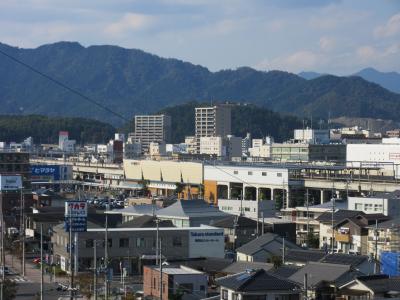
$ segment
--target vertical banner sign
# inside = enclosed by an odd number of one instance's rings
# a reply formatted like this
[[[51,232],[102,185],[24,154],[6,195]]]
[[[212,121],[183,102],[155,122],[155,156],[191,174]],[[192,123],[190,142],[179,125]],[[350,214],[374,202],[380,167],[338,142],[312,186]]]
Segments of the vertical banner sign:
[[[71,225],[71,232],[83,232],[87,231],[87,203],[79,201],[66,201],[65,204],[65,229],[68,233]]]

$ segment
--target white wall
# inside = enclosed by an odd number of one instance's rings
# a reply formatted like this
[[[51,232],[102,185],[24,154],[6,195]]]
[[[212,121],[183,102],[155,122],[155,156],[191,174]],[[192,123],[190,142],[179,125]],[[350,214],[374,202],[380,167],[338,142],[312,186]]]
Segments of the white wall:
[[[347,166],[359,167],[360,165],[369,166],[376,166],[380,167],[385,170],[390,171],[394,171],[397,173],[395,174],[398,178],[397,170],[400,163],[400,144],[347,144],[346,147]]]
[[[219,182],[217,183],[230,182],[245,182],[247,186],[248,184],[263,186],[267,187],[271,185],[276,185],[277,188],[282,188],[284,183],[287,187],[288,177],[288,169],[282,168],[255,167],[242,165],[242,166],[204,165],[204,180],[211,180]]]
[[[385,197],[381,198],[377,197],[349,197],[348,202],[348,210],[358,210],[362,211],[367,214],[376,213],[381,213],[387,216],[392,216],[392,217],[400,215],[400,203],[399,199],[394,199],[396,198],[390,199]]]
[[[189,258],[204,257],[211,257],[224,258],[224,249],[225,245],[224,240],[224,230],[221,228],[214,228],[206,229],[199,227],[198,230],[188,230],[189,238]]]
[[[243,215],[248,218],[256,219],[257,217],[261,217],[263,212],[264,217],[271,217],[275,216],[275,201],[271,200],[258,201],[244,200],[242,201],[238,200],[234,200],[218,199],[218,205],[219,209],[225,212],[230,214],[239,215],[242,207],[243,209]]]

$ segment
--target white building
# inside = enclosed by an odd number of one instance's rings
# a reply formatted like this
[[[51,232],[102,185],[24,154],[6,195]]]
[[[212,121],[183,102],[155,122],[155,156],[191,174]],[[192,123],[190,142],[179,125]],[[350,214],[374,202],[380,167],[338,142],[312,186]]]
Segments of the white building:
[[[231,134],[231,106],[228,104],[220,104],[220,105],[209,107],[201,107],[195,108],[195,131],[197,150],[198,154],[200,150],[200,137],[217,137],[219,136],[224,137]]]
[[[324,130],[318,129],[320,130],[314,129],[307,128],[303,129],[295,129],[294,132],[294,140],[305,143],[320,144],[329,143],[330,139],[330,135],[329,130]]]
[[[219,208],[223,211],[232,214],[238,214],[242,211],[246,217],[255,217],[263,213],[265,217],[275,215],[275,200],[279,192],[280,195],[284,189],[284,197],[283,201],[286,202],[289,188],[288,183],[288,169],[284,168],[266,167],[257,167],[245,165],[222,165],[204,165],[204,171],[205,199],[210,202],[218,203]]]
[[[346,154],[347,166],[356,168],[363,167],[376,167],[381,168],[382,175],[399,177],[400,167],[399,169],[400,161],[400,144],[394,139],[384,139],[384,143],[380,144],[346,144]]]
[[[210,155],[214,155],[218,157],[222,157],[226,155],[226,150],[223,144],[223,138],[220,136],[211,136],[207,137],[200,137],[200,149],[199,153],[202,154]]]
[[[165,156],[166,154],[166,144],[164,143],[151,142],[149,145],[149,155],[152,156]]]
[[[118,141],[122,141],[124,144],[126,140],[125,139],[125,134],[121,133],[115,133],[114,136],[114,140]]]
[[[187,153],[190,154],[194,154],[198,152],[196,152],[197,146],[196,137],[194,136],[186,136],[185,139],[184,143],[187,145]]]
[[[361,197],[349,197],[348,202],[348,209],[362,211],[367,214],[381,213],[387,216],[394,217],[400,216],[400,190],[390,193],[376,193],[372,195]]]
[[[245,138],[242,139],[242,156],[249,156],[249,148],[251,148],[251,134],[249,133],[247,133]]]
[[[76,141],[74,140],[69,140],[69,133],[66,131],[60,131],[59,134],[59,149],[64,152],[73,152],[75,151],[75,147]]]

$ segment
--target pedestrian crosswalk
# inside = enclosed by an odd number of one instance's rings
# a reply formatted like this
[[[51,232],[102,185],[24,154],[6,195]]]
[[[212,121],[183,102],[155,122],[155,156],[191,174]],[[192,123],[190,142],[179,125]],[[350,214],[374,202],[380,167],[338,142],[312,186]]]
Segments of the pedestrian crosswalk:
[[[31,282],[31,281],[27,279],[22,277],[23,276],[13,276],[8,279],[11,281],[17,283],[27,283]]]

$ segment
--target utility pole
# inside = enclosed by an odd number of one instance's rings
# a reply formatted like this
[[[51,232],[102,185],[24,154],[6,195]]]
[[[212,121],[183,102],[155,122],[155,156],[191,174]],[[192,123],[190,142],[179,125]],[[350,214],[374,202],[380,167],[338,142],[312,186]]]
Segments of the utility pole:
[[[159,248],[160,258],[159,265],[160,275],[160,279],[159,294],[160,300],[162,300],[163,294],[162,286],[163,288],[162,279],[162,242],[160,238],[159,245],[160,245]]]
[[[158,246],[159,234],[159,225],[160,219],[159,219],[156,217],[155,216],[156,220],[155,218],[156,226],[156,260],[155,264],[157,265],[158,263],[159,245]]]
[[[378,221],[376,218],[375,225],[374,235],[375,241],[375,253],[374,257],[375,261],[374,268],[374,274],[378,274],[379,272],[378,252]]]
[[[20,204],[20,211],[21,217],[20,215],[21,221],[20,229],[22,248],[22,256],[21,269],[22,277],[25,277],[25,227],[24,208],[24,199],[23,190],[21,187]]]
[[[306,202],[307,218],[307,228],[305,229],[307,229],[306,244],[308,248],[309,236],[310,233],[309,228],[309,192],[307,187],[306,192]]]
[[[94,277],[93,281],[94,293],[94,300],[97,300],[97,240],[94,240]]]
[[[286,238],[282,237],[282,264],[285,264],[285,239]]]
[[[109,205],[107,205],[105,217],[105,282],[104,280],[105,288],[105,300],[108,300],[108,214],[107,212]]]
[[[331,223],[331,227],[332,235],[331,240],[332,238],[331,245],[331,253],[334,253],[334,238],[335,240],[334,233],[334,220],[335,204],[335,199],[332,193],[332,208]]]
[[[262,235],[264,235],[265,228],[263,227],[265,227],[264,222],[264,212],[263,211],[261,212],[262,218]]]
[[[1,201],[0,206],[1,214],[0,218],[1,218],[0,222],[1,222],[1,262],[2,275],[1,273],[2,278],[0,294],[1,300],[5,299],[4,298],[4,292],[5,272],[5,256],[4,237],[4,224],[3,205],[3,195],[1,195]]]
[[[307,300],[308,298],[308,275],[306,272],[304,275],[304,300]]]
[[[73,300],[74,295],[73,290],[74,281],[73,272],[73,264],[72,259],[73,261],[72,248],[72,215],[71,206],[69,206],[69,263],[70,281],[70,300]]]
[[[43,254],[43,223],[40,223],[40,265],[41,273],[40,290],[40,300],[43,300],[43,288],[44,280],[43,275]]]

